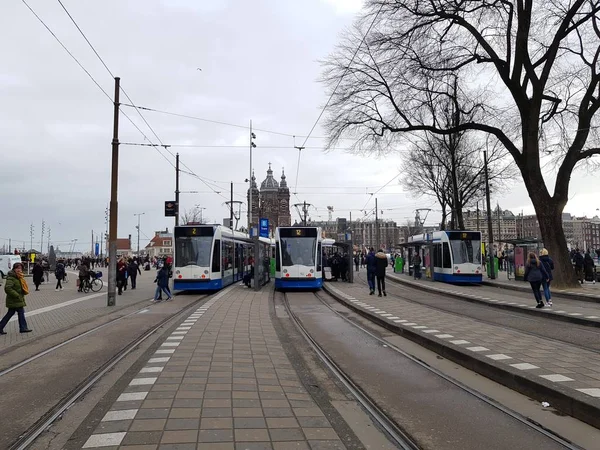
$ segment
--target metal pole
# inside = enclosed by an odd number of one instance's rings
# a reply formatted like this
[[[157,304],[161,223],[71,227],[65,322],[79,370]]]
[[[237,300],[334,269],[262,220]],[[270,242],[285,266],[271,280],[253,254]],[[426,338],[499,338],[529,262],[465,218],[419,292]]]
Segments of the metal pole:
[[[490,278],[495,279],[494,265],[493,242],[494,242],[493,235],[492,215],[491,210],[491,204],[490,195],[488,174],[487,155],[487,151],[484,150],[484,171],[485,175],[486,195],[487,212],[488,228],[488,253],[490,273]]]
[[[230,227],[232,230],[234,229],[233,224],[233,220],[234,216],[233,211],[233,194],[234,196],[233,189],[233,182],[231,182],[230,187],[230,202],[231,200],[230,209]]]
[[[180,173],[179,164],[179,155],[177,152],[176,157],[176,179],[175,200],[175,207],[176,211],[175,220],[175,226],[179,226],[179,193],[180,195],[179,186],[179,171]]]
[[[108,287],[107,306],[115,306],[116,302],[116,277],[117,263],[116,259],[117,249],[117,234],[118,230],[117,226],[118,214],[118,175],[119,153],[119,141],[118,137],[119,125],[119,110],[120,78],[115,76],[114,113],[114,117],[112,147],[111,191],[110,206],[109,249]]]
[[[376,242],[376,252],[379,248],[379,243],[380,237],[378,219],[378,201],[376,197],[375,199],[375,214]]]
[[[253,202],[252,189],[252,155],[253,143],[252,138],[253,140],[252,125],[252,120],[250,120],[250,132],[249,155],[249,193],[248,216],[248,236],[251,232],[252,216],[252,206]]]
[[[479,223],[480,216],[479,205],[479,201],[477,201],[477,231],[480,231],[480,221]]]
[[[43,241],[45,229],[45,223],[43,219],[42,222],[41,236],[40,249],[40,253],[43,253]]]

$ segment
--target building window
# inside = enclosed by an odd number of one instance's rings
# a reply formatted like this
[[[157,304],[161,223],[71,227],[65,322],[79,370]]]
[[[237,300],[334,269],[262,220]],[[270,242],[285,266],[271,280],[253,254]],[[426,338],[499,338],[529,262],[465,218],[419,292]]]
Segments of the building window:
[[[171,247],[172,245],[172,244],[171,240],[163,240],[163,244],[161,244],[165,247]]]

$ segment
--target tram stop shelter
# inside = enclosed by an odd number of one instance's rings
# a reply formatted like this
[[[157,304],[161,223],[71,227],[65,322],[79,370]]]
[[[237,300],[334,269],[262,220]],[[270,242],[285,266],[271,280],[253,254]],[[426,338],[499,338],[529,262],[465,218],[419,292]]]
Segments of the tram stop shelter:
[[[513,249],[515,280],[518,281],[524,281],[525,263],[529,252],[533,251],[537,253],[543,246],[543,242],[536,238],[522,238],[518,239],[502,241],[506,244],[512,245]]]
[[[336,253],[343,257],[346,255],[348,271],[348,282],[353,283],[354,274],[353,251],[352,233],[349,230],[348,232],[339,234],[337,240],[329,239],[324,239],[323,242],[324,250],[323,255],[324,259]],[[324,270],[323,271],[324,280],[331,280],[331,267],[326,266],[325,261],[323,261]]]

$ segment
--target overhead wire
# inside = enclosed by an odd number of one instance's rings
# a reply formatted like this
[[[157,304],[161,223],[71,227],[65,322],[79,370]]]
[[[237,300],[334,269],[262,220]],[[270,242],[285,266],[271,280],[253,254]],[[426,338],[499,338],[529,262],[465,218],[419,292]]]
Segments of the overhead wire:
[[[61,0],[57,0],[63,9],[75,26],[84,39],[110,75],[114,80],[115,76],[83,31],[64,5]],[[164,144],[154,129],[141,112],[140,108],[136,107],[135,104],[123,87],[121,87],[121,90],[130,102],[129,106],[133,106],[143,121],[163,148],[175,159],[175,155],[169,149],[167,145]],[[180,160],[181,165],[190,171],[190,174],[206,184],[207,187],[223,197],[226,198],[226,197],[214,190],[198,175],[188,166]],[[151,140],[146,137],[146,138],[159,153],[168,160]],[[173,167],[175,166],[170,162]]]
[[[309,139],[331,101],[342,81],[345,76],[363,44],[370,31],[374,25],[385,3],[383,1],[381,5],[368,28],[364,34],[351,59],[338,81],[335,87],[321,111],[319,115],[313,125],[310,131],[306,137],[301,147],[304,147],[306,143]],[[297,186],[298,180],[298,175],[300,160],[300,156],[301,152],[299,148],[299,155],[297,175],[295,181]],[[293,189],[296,190],[296,187]]]

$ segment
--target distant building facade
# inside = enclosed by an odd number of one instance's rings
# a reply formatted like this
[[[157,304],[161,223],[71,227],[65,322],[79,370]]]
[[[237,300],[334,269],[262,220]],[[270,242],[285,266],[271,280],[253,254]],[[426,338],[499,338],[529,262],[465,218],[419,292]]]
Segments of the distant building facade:
[[[267,176],[261,184],[259,191],[254,174],[252,176],[250,189],[247,194],[248,202],[251,206],[252,226],[256,227],[260,218],[265,218],[269,220],[269,230],[272,236],[276,228],[280,226],[291,226],[290,199],[290,192],[287,183],[285,174],[283,170],[279,183],[273,176],[270,162],[267,172]],[[250,202],[250,191],[252,191],[252,202]]]
[[[173,256],[173,234],[169,233],[168,229],[164,231],[155,231],[155,235],[145,247],[145,252],[149,258],[161,258],[169,256]]]

